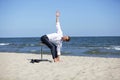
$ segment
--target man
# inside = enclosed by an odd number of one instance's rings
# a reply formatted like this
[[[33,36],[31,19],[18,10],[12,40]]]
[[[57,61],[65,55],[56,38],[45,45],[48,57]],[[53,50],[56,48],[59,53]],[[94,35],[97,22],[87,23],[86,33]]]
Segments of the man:
[[[62,32],[59,20],[60,14],[60,12],[58,11],[56,11],[56,24],[57,32],[56,33],[52,33],[50,34],[44,35],[41,37],[41,41],[48,46],[51,50],[52,57],[54,61],[55,62],[59,62],[60,60],[60,56],[61,54],[60,49],[62,46],[62,41],[69,41],[70,39],[70,37],[68,36],[63,36],[63,32]]]

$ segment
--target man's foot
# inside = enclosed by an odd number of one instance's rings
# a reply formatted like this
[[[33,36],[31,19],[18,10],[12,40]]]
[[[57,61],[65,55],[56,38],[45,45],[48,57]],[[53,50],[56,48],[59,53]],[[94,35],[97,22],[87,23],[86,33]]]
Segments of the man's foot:
[[[56,58],[59,62],[60,61],[60,57],[59,56]]]
[[[58,57],[54,59],[54,62],[60,62],[60,58]]]
[[[59,62],[57,58],[56,59],[55,57],[54,62]]]

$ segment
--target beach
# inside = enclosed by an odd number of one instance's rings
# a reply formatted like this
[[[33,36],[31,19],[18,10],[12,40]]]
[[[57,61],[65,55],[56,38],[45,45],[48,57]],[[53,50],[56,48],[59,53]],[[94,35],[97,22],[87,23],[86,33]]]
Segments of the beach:
[[[93,57],[75,56],[61,56],[61,62],[54,63],[52,59],[51,55],[46,55],[44,54],[43,58],[51,61],[53,62],[45,61],[37,63],[30,63],[30,59],[40,59],[40,54],[36,54],[18,53],[10,53],[4,52],[6,53],[0,52],[0,80],[120,80],[120,58],[111,58],[97,57]]]

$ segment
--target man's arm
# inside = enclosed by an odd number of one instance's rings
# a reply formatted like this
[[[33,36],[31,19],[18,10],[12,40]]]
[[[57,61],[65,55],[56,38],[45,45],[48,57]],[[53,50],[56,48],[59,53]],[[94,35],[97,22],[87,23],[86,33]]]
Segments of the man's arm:
[[[61,51],[62,43],[58,45],[57,46],[57,53],[59,57],[61,55]]]
[[[58,11],[56,11],[56,23],[59,22],[60,12]]]
[[[56,23],[57,33],[62,34],[62,32],[59,20],[60,14],[60,12],[58,11],[56,11]]]

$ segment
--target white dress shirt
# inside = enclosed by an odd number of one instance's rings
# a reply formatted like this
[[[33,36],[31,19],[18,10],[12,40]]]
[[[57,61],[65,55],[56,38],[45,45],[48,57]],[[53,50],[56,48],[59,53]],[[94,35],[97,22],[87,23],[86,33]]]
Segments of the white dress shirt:
[[[60,55],[61,55],[60,48],[61,50],[62,45],[62,41],[63,33],[61,29],[60,22],[57,22],[56,24],[57,32],[55,33],[47,34],[47,36],[51,42],[55,44],[57,47],[57,54]]]

